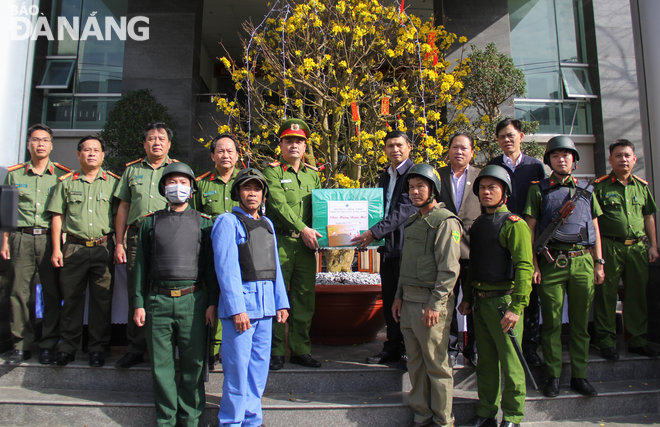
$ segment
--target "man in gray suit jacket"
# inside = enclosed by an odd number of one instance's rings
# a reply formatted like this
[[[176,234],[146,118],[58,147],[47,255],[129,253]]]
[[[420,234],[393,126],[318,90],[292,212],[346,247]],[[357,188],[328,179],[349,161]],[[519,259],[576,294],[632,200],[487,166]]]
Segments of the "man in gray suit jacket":
[[[454,296],[457,297],[463,281],[467,278],[467,268],[469,260],[469,231],[474,221],[481,213],[481,207],[478,199],[472,191],[472,186],[479,173],[479,169],[469,165],[474,156],[474,142],[472,137],[465,133],[457,133],[450,138],[448,149],[450,165],[440,169],[441,185],[440,201],[444,203],[446,208],[456,215],[463,221],[464,231],[461,243],[461,270],[454,288]],[[466,360],[476,366],[477,362],[477,348],[474,331],[473,317],[471,313],[467,317],[467,325],[468,339],[462,352]],[[450,331],[449,347],[448,352],[453,365],[459,352],[458,341],[458,326],[457,317],[459,313],[456,311],[452,320]]]

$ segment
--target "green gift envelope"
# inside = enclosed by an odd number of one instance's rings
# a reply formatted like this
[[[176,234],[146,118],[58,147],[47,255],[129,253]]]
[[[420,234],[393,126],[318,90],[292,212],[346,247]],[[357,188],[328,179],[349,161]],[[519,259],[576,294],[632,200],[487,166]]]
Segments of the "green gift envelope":
[[[359,189],[320,189],[312,191],[313,228],[323,236],[317,240],[321,248],[354,248],[350,243],[351,239],[366,231],[377,223],[382,220],[384,209],[383,188]],[[370,247],[384,246],[384,240],[371,242]]]

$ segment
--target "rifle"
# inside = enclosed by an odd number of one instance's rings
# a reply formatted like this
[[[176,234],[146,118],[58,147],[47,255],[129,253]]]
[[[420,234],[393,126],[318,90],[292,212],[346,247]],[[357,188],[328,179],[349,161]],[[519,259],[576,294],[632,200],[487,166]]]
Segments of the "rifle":
[[[519,359],[527,375],[533,383],[535,390],[538,390],[539,388],[524,357],[520,346],[516,338],[512,328],[510,328],[507,333],[509,336]],[[505,310],[502,306],[498,307],[501,318],[503,318],[505,314]]]
[[[212,328],[210,324],[207,327],[205,354],[203,361],[203,368],[204,382],[209,382],[209,357],[211,346],[211,334]]]
[[[548,249],[548,244],[552,238],[556,235],[561,227],[573,212],[580,197],[589,192],[588,190],[592,185],[594,179],[590,180],[585,188],[577,187],[574,194],[559,210],[553,217],[550,223],[544,231],[535,240],[533,247],[533,249],[536,254],[542,254],[550,264],[556,261],[555,260],[550,253]]]

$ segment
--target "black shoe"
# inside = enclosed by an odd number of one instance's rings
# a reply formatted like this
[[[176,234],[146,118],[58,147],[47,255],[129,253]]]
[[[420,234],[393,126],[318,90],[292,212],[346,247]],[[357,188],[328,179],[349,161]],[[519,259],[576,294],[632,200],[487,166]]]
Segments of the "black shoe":
[[[472,366],[476,368],[477,367],[478,359],[478,355],[479,354],[475,353],[473,355],[467,356],[464,355],[465,360],[469,362]]]
[[[133,353],[128,351],[125,355],[116,362],[115,367],[116,368],[128,369],[137,364],[145,362],[142,354]]]
[[[402,354],[404,355],[401,355],[399,360],[397,364],[397,369],[405,371],[407,371],[407,366],[408,358],[406,354]]]
[[[306,367],[310,367],[317,368],[321,367],[321,363],[312,358],[310,354],[306,354],[304,355],[291,356],[290,363],[297,364]]]
[[[209,356],[208,361],[209,370],[214,370],[215,364],[217,363],[221,363],[220,356],[219,354],[216,354],[212,356]]]
[[[590,384],[587,379],[583,378],[571,378],[570,385],[572,389],[585,396],[592,397],[597,396],[598,393],[596,391]]]
[[[602,357],[607,360],[614,361],[619,360],[620,358],[618,353],[614,347],[608,347],[606,348],[601,348],[600,351],[601,357]]]
[[[511,422],[512,421],[507,421],[503,420],[500,424],[500,426],[498,427],[520,427],[520,424]]]
[[[381,364],[388,363],[397,362],[400,358],[399,352],[384,350],[383,349],[380,353],[374,356],[369,356],[365,359],[367,364]]]
[[[75,361],[75,356],[69,354],[64,352],[58,352],[54,360],[54,364],[58,366],[65,366],[69,363]]]
[[[523,349],[523,353],[528,365],[531,366],[540,366],[542,365],[542,361],[536,350],[530,349]]]
[[[54,354],[52,350],[50,349],[45,348],[41,350],[39,358],[39,363],[45,365],[49,365],[53,363],[54,359]]]
[[[497,427],[497,420],[494,418],[488,418],[477,416],[475,416],[467,425],[467,426],[472,427]]]
[[[102,352],[90,352],[89,361],[89,366],[94,367],[100,367],[104,366],[105,362],[105,359]]]
[[[31,358],[31,351],[15,350],[14,351],[10,357],[5,361],[5,365],[17,365]]]
[[[557,397],[559,393],[559,378],[553,377],[549,377],[546,382],[546,384],[544,388],[543,393],[546,397]]]
[[[269,369],[273,371],[279,370],[283,368],[284,364],[284,356],[271,356],[270,364]]]
[[[657,352],[653,350],[647,345],[642,345],[644,346],[636,347],[629,347],[628,349],[628,353],[632,353],[641,355],[652,358],[656,358],[656,357],[660,356],[660,353]]]

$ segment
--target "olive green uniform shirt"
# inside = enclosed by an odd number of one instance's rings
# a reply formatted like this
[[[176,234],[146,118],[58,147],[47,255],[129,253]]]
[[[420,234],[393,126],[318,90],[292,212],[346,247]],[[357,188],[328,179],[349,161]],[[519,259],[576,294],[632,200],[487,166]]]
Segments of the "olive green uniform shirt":
[[[130,207],[127,220],[127,225],[139,227],[144,215],[163,209],[167,206],[167,202],[165,198],[160,195],[158,187],[164,168],[176,160],[171,159],[167,156],[163,162],[158,168],[154,169],[150,163],[146,155],[144,158],[138,161],[130,163],[122,176],[114,196],[123,201],[130,203]]]
[[[527,195],[526,205],[523,214],[539,220],[541,215],[543,204],[543,196],[539,184],[535,182],[529,188]],[[566,178],[565,184],[562,184],[562,180],[553,173],[550,176],[550,186],[559,185],[565,185],[571,188],[571,194],[574,194],[577,182],[577,178],[570,176]],[[549,248],[554,250],[565,251],[580,250],[586,247],[582,245],[550,241]],[[591,197],[592,207],[592,219],[598,218],[603,212],[596,197]]]
[[[531,231],[525,221],[512,213],[510,217],[504,224],[498,237],[499,243],[510,252],[514,267],[514,281],[499,283],[479,282],[473,281],[470,271],[463,289],[463,301],[473,305],[474,300],[473,289],[483,292],[514,289],[511,295],[511,303],[507,310],[519,315],[529,303],[529,296],[532,289],[532,279],[534,271],[532,254]],[[505,212],[509,211],[506,205],[502,205],[496,212]],[[480,260],[470,260],[470,263],[476,263]]]
[[[86,240],[97,239],[113,232],[114,228],[113,214],[117,213],[117,205],[114,201],[113,195],[120,180],[101,168],[93,181],[89,182],[81,170],[72,172],[60,178],[60,183],[56,186],[53,194],[47,206],[47,211],[64,215],[62,231],[76,238]]]
[[[273,162],[266,167],[263,173],[269,185],[269,196],[267,200],[267,215],[276,229],[289,230],[300,232],[307,226],[312,227],[312,200],[311,196],[312,190],[321,188],[320,180],[317,170],[309,165],[301,164],[298,173],[282,158],[277,162]]]
[[[613,172],[600,178],[595,185],[594,194],[602,208],[603,214],[598,218],[601,235],[611,237],[634,239],[645,235],[644,216],[653,214],[658,210],[657,206],[645,182],[632,174],[627,185],[623,185]]]
[[[49,228],[51,223],[52,214],[46,208],[56,185],[60,182],[58,178],[68,173],[70,169],[64,166],[49,161],[45,169],[41,175],[36,174],[33,169],[31,161],[10,167],[4,181],[4,185],[13,185],[17,187],[19,192],[18,205],[18,228]]]
[[[234,206],[238,206],[238,202],[232,200],[230,192],[237,174],[238,170],[234,169],[231,177],[227,183],[223,181],[217,168],[204,174],[197,178],[198,190],[191,201],[192,208],[211,216],[214,221],[220,214],[231,212]]]

